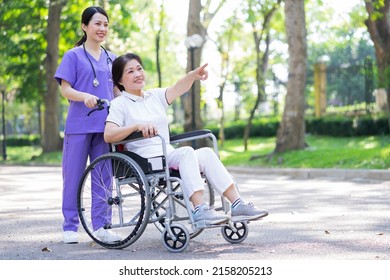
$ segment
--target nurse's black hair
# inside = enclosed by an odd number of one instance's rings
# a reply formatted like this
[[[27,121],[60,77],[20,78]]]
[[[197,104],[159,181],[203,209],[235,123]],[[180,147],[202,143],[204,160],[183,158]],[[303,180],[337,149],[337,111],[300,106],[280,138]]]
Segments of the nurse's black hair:
[[[83,11],[81,18],[81,23],[87,25],[88,25],[90,21],[94,14],[99,13],[105,16],[109,22],[109,18],[106,12],[103,8],[96,6],[92,6],[87,8]],[[83,29],[84,35],[76,42],[75,47],[80,46],[86,41],[87,37],[87,36],[84,30]]]
[[[143,64],[141,58],[137,54],[131,53],[125,53],[127,54],[117,57],[114,61],[112,67],[112,73],[113,81],[114,85],[121,91],[125,91],[124,87],[120,83],[124,70],[125,65],[130,61],[134,59],[138,61],[138,62],[143,68]]]

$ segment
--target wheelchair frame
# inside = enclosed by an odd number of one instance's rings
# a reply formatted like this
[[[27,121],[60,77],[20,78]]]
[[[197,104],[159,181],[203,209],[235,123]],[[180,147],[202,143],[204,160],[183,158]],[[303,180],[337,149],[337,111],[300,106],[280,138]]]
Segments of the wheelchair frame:
[[[211,225],[204,221],[195,222],[192,213],[192,203],[181,187],[183,183],[178,172],[173,171],[166,167],[165,161],[167,153],[164,139],[160,135],[154,136],[160,138],[163,151],[163,156],[150,159],[143,158],[136,154],[126,151],[118,151],[118,146],[130,142],[144,139],[139,131],[130,135],[125,139],[117,143],[111,144],[111,152],[101,155],[89,164],[83,174],[79,184],[77,201],[79,217],[82,225],[87,234],[98,244],[106,248],[115,249],[121,249],[129,246],[139,239],[149,223],[153,223],[162,234],[162,243],[169,252],[182,252],[189,246],[189,240],[199,235],[205,228],[220,227],[225,240],[231,243],[240,243],[245,240],[248,234],[248,221],[234,221],[230,220],[226,223],[218,225]],[[212,140],[214,152],[218,153],[217,140],[210,130],[200,130],[173,136],[170,140],[171,144],[178,144],[199,139],[208,138]],[[122,238],[116,242],[108,242],[98,236],[93,232],[103,226]],[[215,200],[214,192],[203,175],[205,182],[205,201],[214,208]],[[230,208],[229,204],[223,196],[221,196],[221,205],[214,210],[227,212]],[[151,167],[157,163],[161,168],[156,170]]]

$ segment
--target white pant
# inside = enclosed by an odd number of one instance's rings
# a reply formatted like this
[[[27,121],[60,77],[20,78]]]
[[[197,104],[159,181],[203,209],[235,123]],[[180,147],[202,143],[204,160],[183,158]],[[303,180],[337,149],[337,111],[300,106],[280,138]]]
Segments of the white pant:
[[[214,151],[210,148],[202,148],[195,150],[191,147],[180,147],[171,152],[167,156],[167,163],[170,168],[179,170],[181,178],[184,184],[185,192],[190,198],[193,193],[200,190],[204,190],[204,181],[202,180],[201,173],[203,173],[212,187],[221,195],[225,192],[230,185],[234,183],[232,178]]]

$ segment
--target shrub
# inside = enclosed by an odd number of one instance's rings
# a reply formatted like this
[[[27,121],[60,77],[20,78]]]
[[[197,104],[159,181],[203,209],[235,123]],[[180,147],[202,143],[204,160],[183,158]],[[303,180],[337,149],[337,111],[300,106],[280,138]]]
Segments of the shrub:
[[[38,135],[13,135],[11,136],[7,136],[6,139],[6,145],[9,146],[39,146],[40,144],[40,136]]]
[[[342,116],[331,116],[320,118],[306,118],[306,131],[311,134],[320,135],[339,136],[343,137],[354,136],[359,136],[380,135],[389,134],[388,120],[384,117],[378,117],[378,118],[368,115],[363,116],[354,116],[350,117]]]

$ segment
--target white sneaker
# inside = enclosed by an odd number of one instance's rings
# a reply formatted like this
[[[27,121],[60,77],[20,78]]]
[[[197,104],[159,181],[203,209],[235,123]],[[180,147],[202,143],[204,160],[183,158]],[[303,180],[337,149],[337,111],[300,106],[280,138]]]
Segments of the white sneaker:
[[[241,202],[241,203],[231,209],[231,213],[232,219],[233,221],[250,220],[256,220],[264,217],[268,215],[268,211],[264,209],[260,209],[256,207],[253,203],[249,202],[249,203],[245,202]]]
[[[229,218],[228,216],[222,213],[219,213],[205,204],[203,204],[199,206],[198,210],[193,213],[194,218],[195,222],[201,221],[203,220],[207,221],[207,223],[211,225],[215,225],[223,223],[225,223]]]
[[[100,240],[103,242],[108,243],[113,243],[121,241],[122,239],[121,237],[102,227],[95,231],[94,230],[94,235]]]
[[[78,236],[77,232],[73,231],[64,231],[63,234],[63,242],[66,244],[74,244],[78,243]]]

